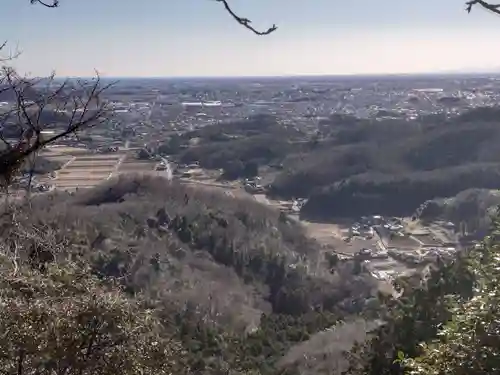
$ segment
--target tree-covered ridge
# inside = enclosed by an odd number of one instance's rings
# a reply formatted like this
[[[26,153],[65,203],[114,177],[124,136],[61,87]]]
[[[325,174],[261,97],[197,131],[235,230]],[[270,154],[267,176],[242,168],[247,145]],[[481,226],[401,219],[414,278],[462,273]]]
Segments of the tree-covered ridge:
[[[422,171],[396,174],[368,173],[356,175],[327,187],[313,192],[302,213],[306,217],[317,217],[322,218],[334,216],[343,217],[343,216],[356,217],[373,214],[379,214],[398,216],[411,216],[420,205],[429,200],[454,196],[465,190],[475,188],[494,189],[500,185],[500,163],[475,163],[429,171]]]
[[[394,120],[342,127],[332,134],[333,144],[310,153],[302,160],[291,159],[290,163],[284,162],[286,171],[273,182],[273,193],[280,195],[304,195],[310,198],[304,210],[305,215],[315,217],[367,215],[371,214],[408,215],[426,200],[453,196],[466,189],[475,188],[491,189],[498,187],[499,139],[498,118],[490,118],[483,112],[494,112],[498,114],[498,109],[482,110],[477,109],[456,118],[428,123],[424,123],[419,119],[406,123]],[[398,191],[398,196],[394,197],[394,191]]]
[[[152,310],[160,322],[162,339],[180,344],[184,369],[196,373],[216,374],[222,371],[257,371],[261,374],[276,374],[279,370],[276,363],[292,346],[308,339],[313,335],[364,309],[366,301],[375,295],[378,283],[362,268],[350,261],[329,262],[323,249],[315,242],[306,237],[301,226],[251,199],[230,197],[220,192],[192,188],[157,178],[126,176],[89,191],[78,192],[74,195],[58,192],[34,198],[30,207],[21,207],[0,217],[2,240],[9,246],[4,249],[7,254],[16,254],[18,264],[40,278],[45,277],[48,267],[77,262],[81,268],[77,273],[87,275],[97,282],[117,287],[124,298],[139,309]]]
[[[456,224],[458,228],[463,228],[463,230],[469,238],[483,239],[489,233],[496,209],[500,203],[500,192],[495,189],[490,190],[486,189],[469,189],[461,192],[453,197],[436,199],[424,202],[416,211],[414,216],[424,223],[440,220]]]
[[[302,214],[311,219],[375,214],[398,215],[411,215],[418,206],[428,200],[453,196],[466,189],[477,188],[489,189],[497,187],[500,182],[498,172],[500,149],[499,110],[496,106],[472,109],[452,118],[419,118],[409,121],[397,119],[368,120],[345,116],[333,116],[322,125],[317,135],[307,135],[292,124],[285,124],[273,116],[253,116],[245,120],[214,124],[173,137],[152,151],[170,155],[182,164],[197,162],[204,168],[224,170],[223,178],[232,179],[252,176],[259,172],[273,181],[268,192],[272,196],[288,198],[297,197],[309,198]]]

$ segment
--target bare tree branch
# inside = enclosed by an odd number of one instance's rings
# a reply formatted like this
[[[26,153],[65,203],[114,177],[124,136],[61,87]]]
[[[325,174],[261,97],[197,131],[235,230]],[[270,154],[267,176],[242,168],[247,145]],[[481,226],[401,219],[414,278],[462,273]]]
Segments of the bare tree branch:
[[[16,51],[15,52],[11,52],[6,56],[0,56],[0,63],[6,62],[9,61],[16,59],[20,55],[20,51],[16,49]],[[3,51],[7,45],[7,41],[5,41],[1,44],[0,45],[0,51],[4,52]],[[1,78],[0,80],[1,82]],[[0,91],[1,93],[1,89]]]
[[[271,27],[264,31],[260,31],[251,26],[252,21],[247,18],[242,17],[237,15],[232,9],[227,0],[214,0],[221,3],[222,3],[225,9],[237,23],[248,29],[254,33],[255,34],[260,36],[265,35],[271,34],[273,32],[277,30],[277,26],[273,24]]]
[[[466,10],[469,14],[471,12],[474,6],[478,5],[483,8],[494,13],[499,14],[500,14],[500,4],[492,4],[489,2],[482,0],[471,0],[466,2]]]
[[[273,25],[266,30],[261,31],[256,29],[251,25],[252,21],[250,19],[237,15],[229,4],[228,0],[213,0],[222,4],[231,17],[238,23],[252,32],[257,35],[267,35],[277,30],[277,26],[273,24]],[[490,2],[483,0],[471,0],[466,2],[466,11],[470,13],[474,6],[478,5],[483,8],[497,14],[500,14],[500,4],[491,4]],[[39,4],[46,7],[50,8],[54,8],[58,7],[60,3],[59,0],[52,0],[48,1],[40,0],[30,0],[31,4]]]
[[[221,3],[222,3],[225,9],[235,21],[255,34],[260,36],[264,35],[268,35],[277,30],[277,26],[273,24],[271,27],[266,30],[261,31],[254,28],[251,24],[252,21],[247,18],[239,16],[235,13],[229,4],[228,0],[214,0]],[[46,7],[51,8],[57,8],[60,4],[59,0],[52,0],[48,1],[40,0],[30,0],[31,4],[39,4]]]
[[[106,103],[100,99],[101,93],[113,84],[101,85],[101,81],[98,75],[91,81],[65,81],[54,88],[55,83],[54,76],[38,80],[32,80],[21,77],[11,68],[4,68],[0,74],[2,83],[6,86],[6,90],[15,98],[12,107],[0,115],[0,139],[6,147],[0,154],[0,175],[3,179],[2,183],[4,187],[8,186],[19,169],[29,156],[34,156],[44,146],[76,132],[82,129],[92,127],[101,123],[109,116]],[[55,134],[48,136],[42,132],[47,129],[56,129]],[[8,140],[7,134],[17,134],[15,140]],[[46,89],[39,87],[46,81]]]
[[[30,0],[31,4],[39,4],[49,8],[55,8],[59,6],[59,0],[52,0],[48,1],[38,0]]]

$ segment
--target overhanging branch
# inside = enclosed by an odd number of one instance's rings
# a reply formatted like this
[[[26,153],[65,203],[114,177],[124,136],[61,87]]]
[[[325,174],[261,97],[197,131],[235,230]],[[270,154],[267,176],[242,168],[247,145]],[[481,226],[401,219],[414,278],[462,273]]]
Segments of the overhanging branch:
[[[500,4],[492,4],[486,1],[482,0],[471,0],[466,2],[466,10],[469,14],[472,11],[473,7],[474,7],[478,5],[483,8],[494,13],[499,14],[500,14]]]
[[[252,21],[247,18],[239,16],[233,11],[227,0],[215,0],[218,2],[222,3],[225,9],[231,16],[235,21],[241,25],[254,33],[254,34],[262,36],[263,35],[267,35],[277,30],[277,26],[273,24],[271,27],[266,30],[262,31],[260,31],[254,28],[251,24]]]
[[[242,17],[236,14],[233,10],[229,4],[228,0],[215,0],[223,5],[225,9],[229,14],[237,23],[246,28],[255,34],[261,36],[270,34],[276,30],[277,26],[273,24],[273,25],[266,30],[259,30],[255,28],[251,25],[252,21],[246,17]],[[51,8],[57,8],[60,4],[59,0],[30,0],[31,4],[39,4],[46,7]]]
[[[49,8],[55,8],[59,6],[59,0],[51,0],[47,1],[41,0],[30,0],[31,4],[39,4]]]

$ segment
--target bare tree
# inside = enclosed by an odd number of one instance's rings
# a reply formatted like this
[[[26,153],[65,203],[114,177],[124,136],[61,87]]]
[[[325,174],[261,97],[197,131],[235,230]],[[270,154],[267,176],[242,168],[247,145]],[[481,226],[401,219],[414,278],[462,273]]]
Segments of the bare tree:
[[[107,113],[106,101],[101,100],[101,94],[110,85],[102,85],[98,75],[93,79],[88,81],[76,80],[68,80],[58,83],[54,76],[40,79],[28,79],[20,76],[12,68],[4,67],[0,73],[1,92],[12,100],[9,107],[0,114],[0,144],[3,149],[0,153],[0,184],[5,187],[9,185],[16,174],[29,157],[35,156],[37,152],[45,146],[71,134],[75,134],[79,131],[99,124],[105,120]],[[51,134],[43,132],[48,129],[52,130]]]
[[[28,187],[30,186],[37,153],[45,146],[71,134],[75,134],[79,131],[100,124],[109,114],[107,110],[106,102],[102,100],[101,94],[110,85],[103,85],[98,73],[94,79],[86,81],[80,80],[57,81],[53,75],[39,79],[23,77],[14,70],[10,64],[17,54],[12,54],[0,59],[0,98],[9,104],[0,107],[0,187],[6,191],[21,168],[31,170]],[[56,8],[60,3],[56,0],[45,1],[39,0],[30,0],[31,4],[38,4],[50,8]],[[6,45],[5,41],[0,47],[0,51],[4,52]],[[51,129],[50,133],[44,132]]]

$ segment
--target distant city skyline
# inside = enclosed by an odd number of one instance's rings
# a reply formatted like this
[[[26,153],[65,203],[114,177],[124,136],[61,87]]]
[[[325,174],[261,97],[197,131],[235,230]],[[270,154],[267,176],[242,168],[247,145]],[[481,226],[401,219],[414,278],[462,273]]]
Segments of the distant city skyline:
[[[464,0],[422,0],[415,2],[396,0],[352,0],[348,2],[337,0],[257,0],[232,0],[234,9],[253,20],[256,27],[265,28],[276,22],[279,28],[273,35],[258,38],[236,24],[216,2],[208,0],[144,0],[140,2],[119,0],[62,0],[59,9],[51,10],[29,5],[29,0],[6,0],[0,19],[0,40],[8,40],[10,49],[19,48],[22,53],[14,64],[20,72],[38,76],[49,74],[53,69],[59,76],[90,76],[96,70],[105,77],[179,77],[357,75],[482,72],[500,72],[500,60],[495,47],[500,37],[500,18],[479,9],[469,14],[464,11]]]

